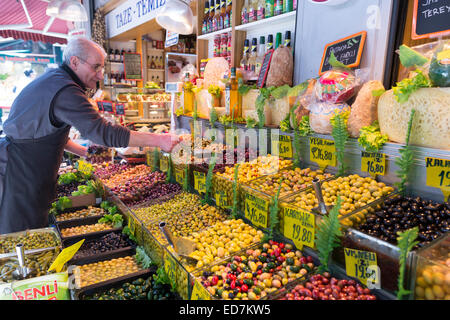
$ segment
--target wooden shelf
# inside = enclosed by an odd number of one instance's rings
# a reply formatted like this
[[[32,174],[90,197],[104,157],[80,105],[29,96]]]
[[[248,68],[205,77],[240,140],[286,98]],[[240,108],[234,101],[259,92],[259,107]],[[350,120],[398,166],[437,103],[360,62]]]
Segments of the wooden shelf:
[[[272,17],[257,21],[241,25],[237,25],[234,29],[240,31],[253,32],[257,31],[263,26],[265,26],[277,24],[277,25],[287,23],[292,23],[293,27],[295,24],[296,11],[293,11],[286,13]]]
[[[204,40],[214,40],[214,37],[217,35],[230,32],[232,31],[232,28],[230,27],[225,29],[224,29],[214,32],[203,35],[199,35],[197,38],[197,39]]]
[[[152,69],[148,68],[147,70],[150,71],[159,72],[163,72],[166,70],[164,69]]]

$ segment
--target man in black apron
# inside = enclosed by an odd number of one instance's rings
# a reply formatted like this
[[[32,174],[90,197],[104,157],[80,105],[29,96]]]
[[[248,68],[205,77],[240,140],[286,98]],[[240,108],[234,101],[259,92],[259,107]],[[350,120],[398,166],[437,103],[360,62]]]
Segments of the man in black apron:
[[[63,56],[63,65],[59,68],[47,71],[24,88],[13,103],[8,120],[4,124],[5,139],[0,139],[0,234],[15,232],[30,229],[46,227],[48,223],[48,211],[56,196],[57,176],[64,150],[83,156],[86,156],[86,148],[75,143],[68,138],[69,131],[72,125],[79,130],[82,136],[97,144],[113,147],[157,146],[168,153],[178,141],[178,137],[170,134],[156,134],[131,131],[121,126],[110,124],[102,118],[89,102],[85,94],[86,87],[96,89],[96,83],[103,80],[104,61],[106,54],[102,47],[85,38],[73,38],[68,43]]]

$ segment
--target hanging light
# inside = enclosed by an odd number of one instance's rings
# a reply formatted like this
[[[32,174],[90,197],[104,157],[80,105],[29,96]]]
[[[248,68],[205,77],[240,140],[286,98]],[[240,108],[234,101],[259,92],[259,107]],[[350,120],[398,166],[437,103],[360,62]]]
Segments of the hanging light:
[[[193,14],[191,9],[189,6],[189,0],[172,0],[168,0],[166,4],[156,18],[157,23],[164,28],[170,31],[181,34],[192,34],[193,30]]]
[[[48,5],[46,12],[47,15],[60,19],[70,21],[76,21],[80,22],[84,21],[88,21],[88,18],[86,10],[82,4],[77,0],[52,0]]]

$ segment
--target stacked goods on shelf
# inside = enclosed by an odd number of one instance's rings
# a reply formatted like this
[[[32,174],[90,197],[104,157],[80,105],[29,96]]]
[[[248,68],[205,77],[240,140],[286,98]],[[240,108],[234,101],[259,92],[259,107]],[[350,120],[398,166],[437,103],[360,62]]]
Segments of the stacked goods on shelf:
[[[72,208],[56,215],[54,215],[54,218],[55,222],[61,222],[71,220],[81,219],[91,217],[100,217],[107,213],[103,208],[91,206],[86,207],[88,208]]]
[[[214,299],[235,300],[257,300],[261,299],[283,287],[295,280],[304,278],[307,274],[314,271],[315,267],[312,257],[304,255],[301,251],[295,249],[292,245],[281,242],[269,241],[269,243],[260,244],[239,252],[233,256],[218,263],[207,267],[194,274],[194,275],[208,291]]]

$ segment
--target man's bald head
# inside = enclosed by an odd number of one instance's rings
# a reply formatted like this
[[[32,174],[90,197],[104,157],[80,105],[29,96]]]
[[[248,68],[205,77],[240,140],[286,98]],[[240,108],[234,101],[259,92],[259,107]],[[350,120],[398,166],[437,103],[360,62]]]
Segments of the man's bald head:
[[[70,66],[70,59],[72,56],[76,56],[84,60],[88,59],[90,55],[94,54],[98,54],[103,55],[103,60],[107,54],[103,48],[95,42],[90,40],[85,37],[78,36],[69,39],[67,46],[64,50],[63,55],[63,62]]]

